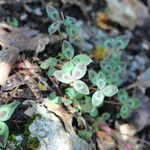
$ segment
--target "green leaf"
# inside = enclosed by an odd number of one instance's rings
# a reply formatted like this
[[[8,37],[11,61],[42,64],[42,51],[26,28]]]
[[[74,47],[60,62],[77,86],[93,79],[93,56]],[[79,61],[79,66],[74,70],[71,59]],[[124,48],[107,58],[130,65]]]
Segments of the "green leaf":
[[[99,79],[99,78],[106,79],[106,76],[104,72],[100,71],[99,71],[96,77],[96,81],[100,80]]]
[[[106,81],[104,79],[100,78],[96,81],[97,83],[96,84],[99,89],[103,89],[106,85]]]
[[[113,69],[116,75],[117,74],[122,74],[123,71],[121,66],[119,65],[115,65],[113,68]]]
[[[72,71],[72,76],[74,80],[76,80],[80,79],[85,76],[87,69],[86,65],[83,63],[77,63],[79,64],[75,65],[74,69]]]
[[[107,85],[108,84],[117,85],[115,86],[119,85],[121,81],[118,74],[113,73],[111,74],[110,74],[106,81],[107,81]]]
[[[104,122],[110,118],[110,113],[104,112],[106,113],[102,113],[101,118],[101,122]]]
[[[19,25],[19,21],[15,18],[13,18],[7,17],[7,23],[11,25],[11,26],[18,27]]]
[[[105,96],[109,97],[113,96],[118,93],[118,89],[117,86],[113,85],[109,85],[107,86],[102,90]]]
[[[78,35],[79,31],[79,29],[76,25],[70,24],[68,24],[66,31],[68,35],[72,38],[74,38]]]
[[[54,97],[56,98],[50,99],[50,103],[59,104],[59,105],[63,103],[62,98],[58,96]]]
[[[107,74],[111,74],[113,72],[113,68],[112,68],[111,64],[106,64],[108,65],[105,65],[102,69],[103,72]]]
[[[98,115],[98,109],[96,107],[92,109],[90,113],[90,116],[93,117],[97,117]]]
[[[71,59],[73,58],[74,54],[74,49],[71,44],[67,41],[63,41],[62,48],[62,52],[65,57],[70,60]]]
[[[88,71],[88,74],[89,80],[94,84],[92,85],[96,85],[96,79],[97,73],[92,69],[91,69]]]
[[[129,37],[125,35],[121,36],[119,36],[115,38],[108,38],[105,42],[104,40],[103,47],[109,50],[114,50],[118,51],[125,48],[128,44],[129,42]]]
[[[49,58],[42,62],[40,66],[41,68],[45,70],[49,68],[50,67],[55,67],[57,64],[57,59],[52,57],[49,57]]]
[[[99,90],[95,92],[92,96],[92,103],[94,107],[98,106],[102,104],[104,100],[104,96],[105,97],[102,91]]]
[[[92,61],[90,57],[88,55],[84,54],[78,54],[80,55],[76,55],[73,59],[74,60],[72,60],[75,65],[79,63],[86,63],[84,64],[89,65]]]
[[[0,121],[5,121],[9,120],[15,109],[20,103],[21,102],[16,101],[14,102],[13,102],[9,104],[4,105],[0,107]]]
[[[65,73],[71,73],[72,69],[73,71],[74,66],[73,62],[69,61],[67,62],[65,62],[62,67],[62,71]]]
[[[56,71],[56,68],[49,68],[48,73],[48,75],[53,76],[55,71]]]
[[[119,91],[117,95],[118,100],[123,104],[126,104],[129,98],[128,95],[127,91],[123,89],[119,90]]]
[[[124,35],[120,36],[116,37],[115,41],[116,39],[116,44],[117,50],[123,49],[126,48],[129,42],[129,37],[127,35]]]
[[[60,19],[60,15],[57,9],[52,6],[49,4],[46,6],[46,11],[48,16],[51,20],[56,21]]]
[[[5,148],[6,146],[7,141],[9,134],[9,128],[8,127],[4,122],[0,121],[0,147]]]
[[[52,99],[56,98],[56,96],[55,92],[53,92],[49,94],[49,98]]]
[[[74,89],[78,92],[82,94],[87,95],[89,94],[89,89],[85,82],[84,82],[80,80],[76,80],[72,83],[74,84],[72,85]]]
[[[93,133],[91,132],[93,131],[87,130],[78,130],[78,136],[83,139],[87,140],[87,141],[91,139],[89,138],[91,138]]]
[[[59,21],[57,21],[53,23],[49,26],[48,31],[50,35],[54,34],[56,31],[60,29],[60,23],[62,22]]]
[[[127,119],[129,116],[129,110],[128,106],[124,105],[123,105],[120,110],[120,115],[123,119]]]
[[[77,91],[76,91],[72,88],[67,88],[65,89],[65,93],[70,99],[74,99],[76,96],[77,95]]]
[[[64,22],[66,26],[75,25],[77,21],[75,18],[68,16],[66,16],[66,20],[65,18]]]
[[[62,70],[58,70],[54,72],[54,77],[59,81],[63,83],[66,83],[67,84],[72,82],[73,80],[73,79],[70,73],[63,73]]]
[[[73,103],[71,99],[66,99],[65,103],[66,107],[67,105],[71,105]]]
[[[140,105],[140,101],[136,98],[131,98],[127,101],[129,102],[127,103],[129,108],[133,109],[137,109]]]

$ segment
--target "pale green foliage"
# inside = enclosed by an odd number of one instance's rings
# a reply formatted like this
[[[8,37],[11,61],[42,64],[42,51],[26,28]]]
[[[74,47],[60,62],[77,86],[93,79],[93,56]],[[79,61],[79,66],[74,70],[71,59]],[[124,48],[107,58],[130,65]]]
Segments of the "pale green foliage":
[[[58,10],[51,5],[49,3],[46,7],[46,11],[48,16],[51,20],[56,21],[60,19],[60,16]]]
[[[60,25],[61,21],[57,21],[53,23],[49,26],[48,31],[51,36],[53,34],[60,29]]]
[[[120,111],[120,116],[125,119],[128,117],[132,109],[136,109],[140,104],[138,99],[129,97],[127,92],[124,90],[118,90],[118,86],[122,84],[121,78],[126,70],[126,63],[121,60],[121,50],[127,47],[129,41],[129,37],[125,35],[118,36],[114,38],[112,37],[107,37],[107,39],[101,39],[104,41],[101,45],[104,49],[108,50],[108,54],[104,60],[100,61],[100,69],[97,73],[93,68],[86,67],[93,61],[89,56],[85,54],[81,54],[75,55],[75,50],[70,43],[78,36],[79,29],[76,25],[77,20],[75,18],[68,16],[63,16],[63,13],[60,14],[58,10],[50,5],[48,5],[46,9],[48,16],[53,22],[48,29],[50,34],[52,34],[59,30],[60,33],[60,26],[65,30],[68,36],[67,40],[63,41],[62,46],[62,52],[59,52],[56,57],[59,57],[58,64],[56,59],[51,62],[49,61],[53,59],[44,61],[41,65],[41,68],[45,69],[49,69],[48,74],[54,76],[56,80],[60,81],[63,85],[60,85],[62,92],[65,92],[64,98],[57,96],[53,93],[51,93],[50,100],[51,102],[59,104],[63,103],[65,105],[72,105],[75,111],[79,111],[82,113],[89,113],[91,117],[97,117],[99,114],[99,107],[103,106],[105,98],[109,97],[113,97],[114,95],[118,93],[117,97],[118,97],[119,101],[122,105]],[[90,130],[88,131],[87,130],[79,132],[80,136],[88,140],[91,136]],[[98,120],[100,122],[104,122],[110,118],[110,113],[103,113]],[[91,81],[92,85],[88,86],[85,82],[89,83],[86,77],[86,73],[88,70],[88,79]],[[66,87],[64,84],[67,84],[72,87]],[[111,98],[109,99],[113,101],[115,99]],[[85,77],[83,82],[81,79]],[[51,67],[50,65],[54,63]]]
[[[63,41],[62,48],[62,52],[66,59],[70,59],[69,60],[73,58],[74,54],[74,49],[71,44],[67,41]]]
[[[127,92],[123,89],[121,89],[117,95],[119,101],[121,102],[122,106],[120,110],[120,116],[124,119],[128,118],[133,108],[134,109],[135,109],[139,107],[140,106],[140,102],[137,98],[131,97],[129,97]]]
[[[89,94],[89,89],[85,82],[84,82],[80,80],[75,80],[72,85],[75,90],[80,93],[87,95]]]
[[[6,145],[6,144],[8,137],[9,134],[9,130],[8,126],[2,121],[6,121],[9,120],[15,109],[20,103],[21,102],[15,101],[17,102],[13,102],[9,104],[4,105],[0,107],[0,139],[1,139],[0,143],[0,147],[4,148]]]
[[[55,21],[49,26],[48,30],[50,35],[54,34],[56,31],[60,31],[60,25],[63,24],[66,28],[66,32],[70,38],[71,41],[73,39],[78,35],[79,29],[75,24],[76,24],[76,19],[72,17],[68,16],[61,18],[59,11],[50,4],[49,3],[46,7],[46,11],[49,18],[50,19],[53,21]]]

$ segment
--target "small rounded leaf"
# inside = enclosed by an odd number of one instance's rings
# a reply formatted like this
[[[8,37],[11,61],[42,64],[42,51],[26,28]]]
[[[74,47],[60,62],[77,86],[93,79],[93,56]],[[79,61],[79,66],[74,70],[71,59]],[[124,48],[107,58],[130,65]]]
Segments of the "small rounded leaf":
[[[68,35],[72,38],[74,38],[78,35],[79,29],[76,25],[72,24],[68,24],[67,27],[66,31]]]
[[[55,78],[59,81],[63,83],[66,83],[67,84],[72,82],[73,80],[73,79],[70,73],[64,73],[60,70],[56,70],[58,71],[55,71],[53,75],[54,75]]]
[[[60,19],[60,15],[57,9],[52,6],[49,4],[46,6],[46,11],[48,16],[51,20],[56,21]]]
[[[96,85],[96,79],[97,73],[92,69],[91,68],[88,72],[88,76],[90,81],[95,85]]]
[[[104,96],[105,97],[102,91],[96,91],[92,96],[92,103],[94,107],[98,106],[102,104],[104,100]]]
[[[104,79],[100,78],[98,79],[96,84],[99,89],[103,89],[106,85],[106,81]]]
[[[90,113],[90,116],[93,117],[97,117],[98,115],[98,109],[96,107],[92,109]]]
[[[73,59],[73,62],[74,64],[83,63],[87,65],[89,65],[92,61],[90,57],[88,55],[84,54],[78,54],[80,55],[76,55]]]
[[[81,79],[83,76],[84,78],[85,73],[86,75],[87,68],[85,64],[83,63],[78,63],[74,68],[72,71],[72,76],[74,80]]]
[[[15,109],[20,103],[21,102],[16,101],[14,102],[13,102],[9,104],[4,105],[0,107],[0,121],[5,121],[9,120]]]
[[[60,21],[57,21],[53,23],[49,26],[48,31],[50,35],[54,34],[56,31],[60,29]]]
[[[120,115],[123,119],[127,119],[129,116],[129,110],[128,106],[124,105],[123,105],[120,110]]]
[[[42,62],[40,66],[41,68],[45,70],[49,68],[50,67],[55,67],[57,64],[57,59],[52,57],[49,57],[49,58]]]
[[[118,89],[117,86],[113,85],[109,85],[107,86],[103,89],[103,91],[104,95],[108,97],[114,96],[114,95],[118,93]]]
[[[72,59],[74,55],[74,49],[71,44],[67,41],[63,41],[62,48],[62,52],[64,56],[68,59]]]
[[[4,122],[0,121],[0,147],[5,148],[6,146],[7,141],[9,134],[9,128],[8,127]]]
[[[89,89],[85,82],[84,82],[80,80],[76,80],[72,83],[74,84],[72,85],[74,89],[78,92],[82,94],[87,95],[89,94]]]
[[[105,112],[105,114],[104,112],[101,116],[101,122],[104,122],[110,118],[110,113]]]
[[[126,90],[123,89],[119,90],[119,91],[117,95],[118,100],[123,104],[126,104],[129,98],[128,99],[128,94]]]
[[[128,101],[128,107],[132,109],[135,109],[139,107],[140,105],[140,101],[136,98],[130,98]]]
[[[67,62],[65,62],[62,67],[62,71],[65,73],[71,73],[72,69],[73,71],[74,66],[73,62],[69,61]]]

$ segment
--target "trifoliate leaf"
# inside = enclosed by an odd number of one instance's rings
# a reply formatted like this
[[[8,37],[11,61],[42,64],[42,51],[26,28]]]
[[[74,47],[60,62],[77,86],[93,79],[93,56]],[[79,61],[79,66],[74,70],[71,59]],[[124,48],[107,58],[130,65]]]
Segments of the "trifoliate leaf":
[[[96,84],[99,89],[103,89],[106,85],[106,81],[104,79],[100,78],[96,81],[97,83]]]
[[[123,104],[126,104],[129,98],[128,95],[127,91],[123,89],[119,90],[119,91],[117,95],[118,100]]]
[[[93,131],[87,130],[78,130],[78,135],[79,137],[84,139],[88,141],[89,139],[90,141],[90,137],[91,138],[93,133],[91,132]]]
[[[127,103],[129,108],[134,109],[138,108],[140,105],[140,101],[136,98],[130,98]]]
[[[95,85],[96,85],[96,79],[97,73],[92,69],[91,68],[88,72],[88,76],[91,82]]]
[[[6,147],[6,143],[9,135],[9,128],[8,127],[4,122],[0,121],[0,147],[5,148]]]
[[[50,35],[54,34],[56,31],[60,29],[60,23],[62,22],[59,21],[57,21],[53,23],[49,26],[48,31]]]
[[[73,58],[74,54],[74,49],[71,44],[67,41],[63,41],[62,48],[62,52],[65,57],[70,60],[71,59]]]
[[[92,61],[90,57],[88,55],[84,54],[78,54],[80,55],[76,55],[73,59],[73,62],[74,64],[83,63],[87,65],[89,65]]]
[[[82,78],[82,76],[83,78],[86,73],[87,69],[87,68],[85,64],[83,63],[77,63],[79,64],[75,65],[74,69],[72,71],[72,76],[74,80],[77,80]]]
[[[93,117],[97,117],[98,115],[98,111],[96,107],[92,109],[90,113],[90,116]]]
[[[57,9],[52,6],[53,5],[48,4],[46,7],[46,11],[48,16],[51,20],[56,21],[60,19],[60,15]]]
[[[84,82],[80,80],[76,80],[72,83],[74,84],[72,85],[74,89],[78,92],[82,94],[87,95],[89,94],[89,89],[85,82]]]
[[[113,96],[118,93],[118,89],[117,86],[113,85],[109,85],[104,88],[102,89],[104,90],[102,90],[105,96],[109,97]]]
[[[70,73],[63,73],[62,70],[58,70],[54,72],[54,77],[59,81],[63,83],[66,83],[67,84],[72,82],[73,80],[73,79]]]
[[[55,67],[57,64],[57,59],[52,57],[49,57],[49,58],[42,62],[40,66],[41,68],[45,70],[49,68],[50,67]]]
[[[129,116],[129,111],[128,106],[124,105],[123,105],[120,110],[120,115],[123,119],[127,119]]]
[[[72,69],[73,71],[74,65],[72,61],[67,61],[69,62],[65,62],[62,67],[62,71],[65,73],[71,73]]]
[[[102,91],[99,90],[95,92],[92,96],[92,103],[94,107],[98,106],[102,104],[104,100],[104,96],[105,97]]]
[[[5,121],[9,120],[15,109],[20,103],[21,102],[16,101],[14,102],[13,102],[9,104],[4,105],[0,107],[0,121]]]

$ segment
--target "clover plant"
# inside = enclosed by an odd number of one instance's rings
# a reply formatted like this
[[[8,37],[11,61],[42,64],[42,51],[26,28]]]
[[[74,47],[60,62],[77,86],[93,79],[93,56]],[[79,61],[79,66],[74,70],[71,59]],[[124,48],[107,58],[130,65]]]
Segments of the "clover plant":
[[[5,122],[5,121],[9,120],[15,109],[20,103],[21,102],[15,101],[17,102],[12,102],[12,103],[4,105],[0,107],[0,147],[5,148],[6,144],[9,134],[9,129]]]
[[[49,26],[48,31],[50,35],[54,34],[56,31],[60,31],[60,27],[61,25],[65,26],[66,33],[67,33],[69,37],[74,38],[76,37],[79,31],[78,27],[75,25],[77,20],[74,18],[69,16],[65,16],[65,17],[62,15],[60,15],[59,11],[55,8],[49,4],[46,7],[46,11],[49,18],[49,19],[53,21],[53,23]]]
[[[75,50],[71,43],[78,34],[79,29],[76,25],[77,20],[69,16],[63,16],[61,12],[61,15],[58,10],[51,5],[47,5],[46,9],[48,16],[53,22],[49,27],[49,34],[51,35],[57,31],[61,32],[60,31],[60,25],[64,25],[67,35],[68,33],[68,40],[64,40],[62,44],[62,51],[54,58],[50,57],[41,64],[41,69],[49,69],[48,71],[50,76],[53,76],[53,79],[59,81],[63,85],[65,84],[65,86],[59,86],[61,90],[64,95],[63,97],[57,94],[52,92],[50,95],[50,101],[54,103],[68,105],[72,105],[75,110],[81,112],[82,114],[87,113],[92,117],[98,116],[99,112],[99,107],[103,106],[107,97],[113,99],[112,97],[117,94],[117,98],[121,105],[120,111],[120,115],[124,120],[129,116],[132,109],[136,109],[140,105],[139,100],[135,98],[129,97],[126,91],[118,88],[122,82],[122,76],[126,70],[126,63],[122,59],[122,50],[125,49],[129,42],[128,36],[124,35],[119,36],[115,37],[108,37],[103,43],[100,47],[107,49],[107,53],[106,58],[100,61],[99,65],[99,69],[95,70],[89,66],[93,60],[86,54],[76,54]],[[106,118],[111,117],[107,113]],[[89,136],[91,136],[91,133],[85,133]],[[88,71],[88,77],[86,75]],[[58,58],[59,55],[59,61],[56,57]]]

